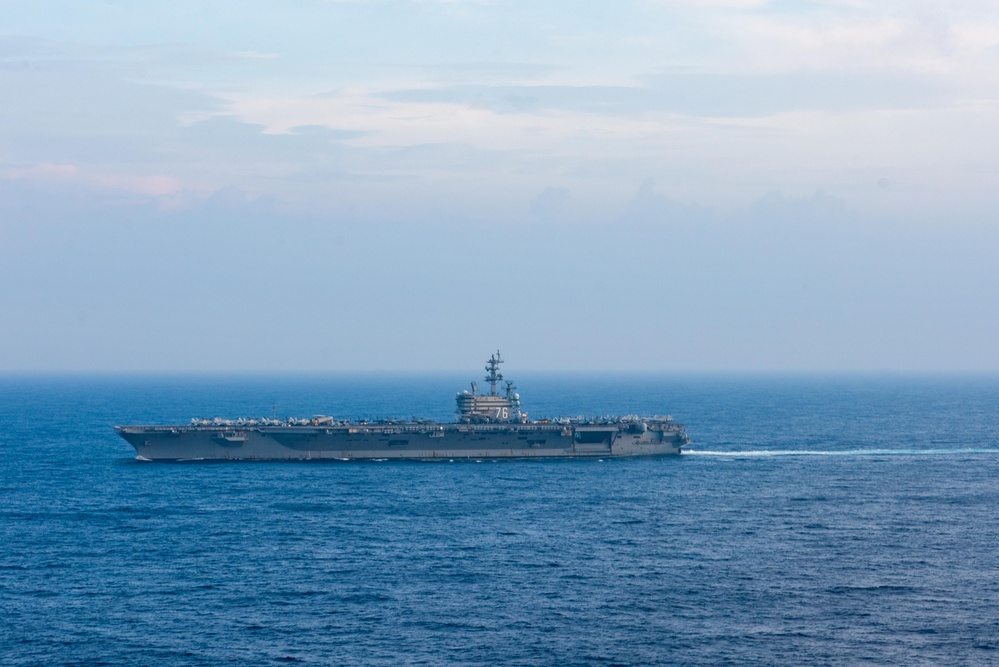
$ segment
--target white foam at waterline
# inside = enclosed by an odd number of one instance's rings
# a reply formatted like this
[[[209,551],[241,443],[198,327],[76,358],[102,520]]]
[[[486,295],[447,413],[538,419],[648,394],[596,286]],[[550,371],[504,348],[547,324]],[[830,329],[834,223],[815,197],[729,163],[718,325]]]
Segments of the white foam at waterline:
[[[909,449],[865,449],[843,450],[758,450],[736,451],[708,451],[684,449],[682,455],[727,457],[732,458],[752,458],[790,456],[891,456],[895,455],[908,456],[945,456],[959,454],[999,454],[999,449],[965,448],[961,449],[925,449],[921,450]]]

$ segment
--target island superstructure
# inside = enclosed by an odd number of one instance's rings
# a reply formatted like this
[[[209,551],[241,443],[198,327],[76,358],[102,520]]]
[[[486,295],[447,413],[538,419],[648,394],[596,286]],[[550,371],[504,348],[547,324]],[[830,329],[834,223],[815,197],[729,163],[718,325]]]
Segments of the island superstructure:
[[[503,361],[498,351],[490,357],[485,368],[489,393],[480,393],[476,384],[456,395],[456,421],[447,423],[428,420],[350,421],[322,415],[307,419],[193,419],[189,425],[148,425],[118,426],[114,429],[135,448],[139,460],[404,459],[460,459],[560,457],[615,457],[678,454],[690,441],[681,425],[668,416],[641,417],[567,418],[532,420],[521,409],[520,397],[513,383],[504,379],[498,368]]]

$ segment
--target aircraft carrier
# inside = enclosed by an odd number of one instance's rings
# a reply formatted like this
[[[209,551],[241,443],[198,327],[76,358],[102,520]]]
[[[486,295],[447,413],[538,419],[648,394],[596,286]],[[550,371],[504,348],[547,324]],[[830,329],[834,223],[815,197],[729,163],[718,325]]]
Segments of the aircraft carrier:
[[[349,421],[321,415],[308,419],[193,419],[190,424],[174,426],[136,425],[114,427],[117,432],[136,449],[138,459],[147,460],[463,459],[561,457],[616,457],[678,454],[690,441],[682,426],[669,417],[628,416],[590,419],[572,418],[531,420],[521,409],[520,397],[511,381],[504,382],[498,366],[504,361],[497,350],[485,365],[489,393],[479,393],[476,383],[456,396],[456,422],[445,423],[426,420],[404,421]]]

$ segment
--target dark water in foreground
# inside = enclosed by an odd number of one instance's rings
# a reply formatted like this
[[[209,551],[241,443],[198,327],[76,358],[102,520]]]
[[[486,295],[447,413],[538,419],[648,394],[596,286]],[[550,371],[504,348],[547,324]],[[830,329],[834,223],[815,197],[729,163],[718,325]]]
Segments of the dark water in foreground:
[[[132,450],[110,430],[114,423],[187,421],[192,416],[249,416],[298,415],[449,417],[452,392],[464,386],[464,378],[145,378],[0,378],[0,663],[5,665],[428,664],[705,664],[996,664],[999,657],[999,377],[827,378],[586,378],[518,377],[531,415],[672,412],[696,440],[689,454],[655,460],[566,461],[159,464],[135,462]]]

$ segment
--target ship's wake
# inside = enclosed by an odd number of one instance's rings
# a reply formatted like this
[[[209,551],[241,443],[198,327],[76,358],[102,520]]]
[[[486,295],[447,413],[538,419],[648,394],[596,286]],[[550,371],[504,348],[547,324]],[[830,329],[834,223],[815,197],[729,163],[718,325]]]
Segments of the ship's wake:
[[[993,448],[951,448],[941,449],[859,449],[837,450],[774,450],[762,449],[758,450],[726,451],[703,450],[685,449],[682,454],[686,456],[701,456],[735,458],[801,457],[818,456],[859,457],[890,456],[903,456],[910,457],[933,456],[976,455],[999,455],[999,449]]]

